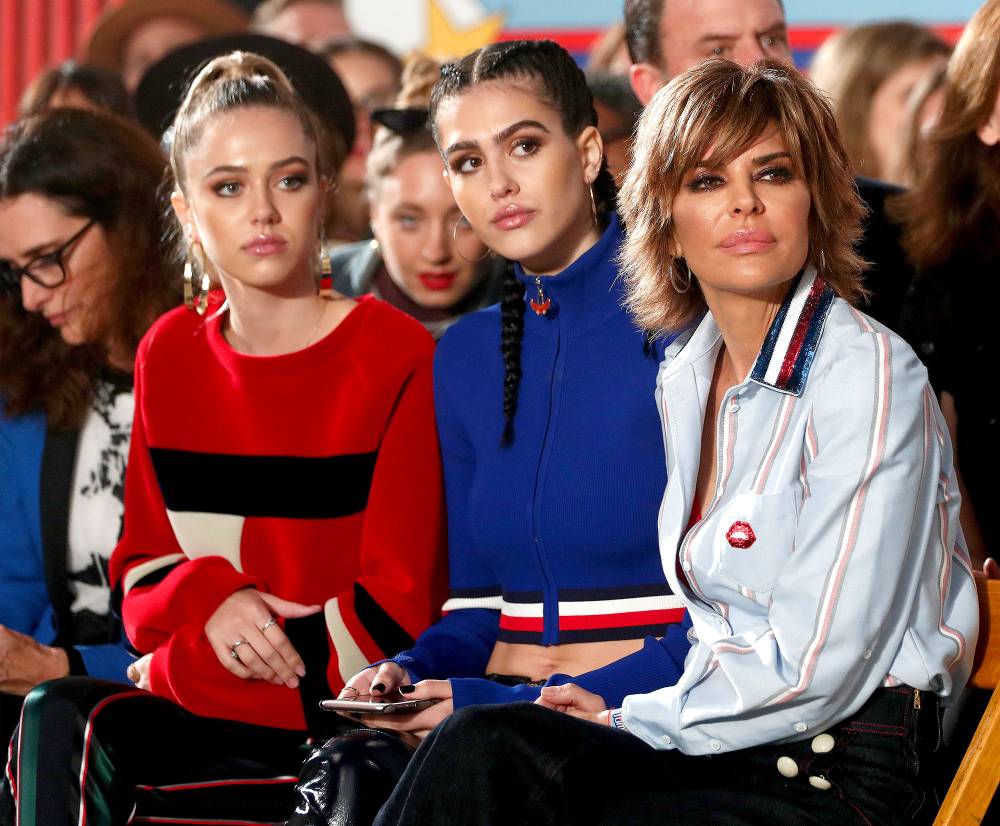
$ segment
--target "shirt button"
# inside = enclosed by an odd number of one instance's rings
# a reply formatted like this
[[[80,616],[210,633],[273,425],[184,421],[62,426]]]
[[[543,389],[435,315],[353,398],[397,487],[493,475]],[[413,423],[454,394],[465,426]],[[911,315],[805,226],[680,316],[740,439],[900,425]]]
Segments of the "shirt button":
[[[827,791],[833,786],[826,778],[817,775],[813,775],[808,778],[810,785],[819,790]]]
[[[682,564],[682,568],[687,572],[691,571],[693,566],[692,565],[689,561],[684,561]]]
[[[832,735],[824,733],[816,736],[812,741],[811,746],[813,752],[818,754],[831,752],[835,745],[835,741]]]
[[[863,652],[863,659],[866,660],[870,659],[872,655],[872,650],[869,648]]]
[[[661,741],[664,745],[671,746],[673,742],[670,736],[664,735],[661,737]]]
[[[720,751],[722,747],[721,743],[719,741],[712,739],[709,744],[711,749],[716,752]]]
[[[790,779],[795,778],[799,772],[798,766],[795,760],[787,756],[781,756],[777,761],[777,771],[783,776]]]
[[[795,731],[801,733],[807,731],[808,727],[807,723],[801,722],[797,722],[794,726]]]

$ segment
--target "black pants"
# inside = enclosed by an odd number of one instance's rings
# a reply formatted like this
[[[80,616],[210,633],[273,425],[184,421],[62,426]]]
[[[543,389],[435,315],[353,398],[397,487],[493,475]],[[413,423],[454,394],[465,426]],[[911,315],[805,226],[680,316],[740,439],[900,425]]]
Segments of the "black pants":
[[[831,752],[815,753],[810,739],[794,743],[758,747],[711,757],[690,757],[675,751],[657,751],[627,732],[580,721],[530,704],[474,707],[456,712],[429,735],[421,745],[375,824],[383,826],[510,824],[593,824],[622,826],[646,823],[711,824],[831,824],[838,826],[928,822],[937,808],[925,790],[924,773],[933,774],[933,755],[940,744],[940,718],[936,696],[921,694],[918,709],[913,689],[905,688],[878,690],[855,717],[830,729],[836,744]],[[776,767],[781,756],[793,760],[798,775],[788,780]]]
[[[293,791],[301,764],[309,749],[307,734],[202,717],[149,693],[114,683],[85,678],[69,678],[43,684],[28,695],[12,750],[13,757],[0,792],[0,825],[14,826],[16,809],[18,826],[116,826],[127,823],[222,823],[270,824],[283,822],[296,803]]]
[[[2,744],[2,754],[0,754],[0,764],[6,765],[8,751],[8,745],[19,720],[23,701],[21,696],[5,694],[0,693],[0,744]]]

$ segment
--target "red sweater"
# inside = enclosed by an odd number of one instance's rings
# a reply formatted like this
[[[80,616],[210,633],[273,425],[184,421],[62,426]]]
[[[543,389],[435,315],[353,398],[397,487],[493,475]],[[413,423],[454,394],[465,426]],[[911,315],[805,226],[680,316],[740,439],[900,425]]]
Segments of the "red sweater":
[[[317,700],[336,695],[346,679],[369,663],[407,647],[434,619],[445,589],[443,493],[432,397],[432,340],[418,323],[373,298],[364,298],[330,335],[302,351],[274,357],[247,356],[234,351],[222,337],[219,318],[206,321],[180,308],[160,318],[141,343],[136,361],[136,411],[127,479],[125,530],[111,561],[111,578],[121,600],[125,631],[139,652],[153,652],[151,690],[196,713],[290,729],[321,729]],[[242,680],[222,667],[204,635],[205,622],[230,594],[249,586],[296,602],[324,605],[321,615],[280,622],[306,663],[307,675],[297,691],[258,680]]]

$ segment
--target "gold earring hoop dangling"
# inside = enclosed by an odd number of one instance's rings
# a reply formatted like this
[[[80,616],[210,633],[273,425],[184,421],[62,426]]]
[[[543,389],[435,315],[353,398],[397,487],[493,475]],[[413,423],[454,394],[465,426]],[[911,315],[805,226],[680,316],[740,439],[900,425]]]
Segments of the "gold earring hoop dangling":
[[[590,200],[592,208],[592,216],[595,225],[599,225],[598,213],[594,189],[594,181],[588,181],[588,191],[590,196]]]
[[[183,293],[185,306],[203,316],[207,310],[209,293],[211,288],[211,281],[206,268],[204,254],[201,244],[196,241],[190,244],[183,271]],[[199,279],[199,287],[197,295],[194,290],[194,280]]]
[[[684,259],[678,258],[673,258],[668,265],[668,278],[672,287],[677,294],[684,294],[689,290],[691,285],[691,274],[690,270],[685,263],[685,268],[687,275],[687,279],[682,288],[678,285],[675,269],[675,263]]]
[[[483,255],[476,259],[470,259],[463,255],[460,248],[457,234],[459,227],[463,222],[471,228],[466,218],[462,215],[456,223],[453,229],[453,239],[456,245],[455,249],[458,256],[468,263],[479,263],[485,260],[491,254],[492,250],[487,246]]]

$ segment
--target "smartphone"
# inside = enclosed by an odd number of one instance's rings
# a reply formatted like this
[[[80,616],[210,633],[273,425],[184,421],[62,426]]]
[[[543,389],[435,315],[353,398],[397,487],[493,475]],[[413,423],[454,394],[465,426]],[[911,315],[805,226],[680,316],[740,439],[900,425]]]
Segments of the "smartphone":
[[[408,713],[418,711],[437,703],[438,699],[406,699],[396,691],[391,693],[377,697],[369,695],[364,695],[357,699],[331,699],[320,701],[320,708],[329,711],[350,712],[356,714],[381,714]]]

